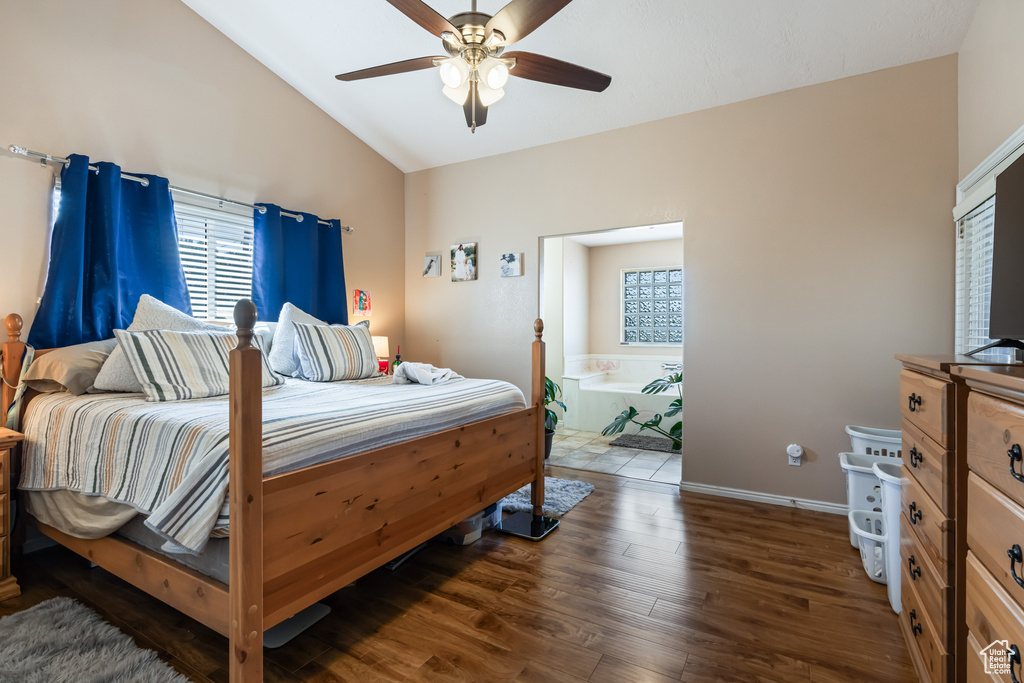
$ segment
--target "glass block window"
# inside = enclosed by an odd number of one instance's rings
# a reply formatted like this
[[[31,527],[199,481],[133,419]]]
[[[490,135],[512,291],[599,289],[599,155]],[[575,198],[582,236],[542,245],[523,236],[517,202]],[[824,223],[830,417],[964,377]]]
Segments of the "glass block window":
[[[622,270],[621,285],[622,305],[620,342],[626,344],[682,344],[682,267],[676,267]]]

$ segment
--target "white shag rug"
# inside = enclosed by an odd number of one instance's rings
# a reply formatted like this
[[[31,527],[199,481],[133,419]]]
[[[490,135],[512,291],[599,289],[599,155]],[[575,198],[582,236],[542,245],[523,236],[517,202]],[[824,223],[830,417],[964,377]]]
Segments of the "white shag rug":
[[[545,477],[545,502],[543,508],[544,515],[549,517],[558,518],[562,516],[578,504],[594,490],[594,485],[581,481]],[[512,512],[527,511],[532,511],[532,505],[530,499],[530,485],[526,485],[517,491],[505,497],[502,502],[504,511]]]
[[[179,674],[158,658],[155,652],[137,647],[131,637],[103,621],[100,616],[72,598],[56,597],[38,604],[31,608],[0,619],[0,681],[26,683],[188,683],[187,678]]]

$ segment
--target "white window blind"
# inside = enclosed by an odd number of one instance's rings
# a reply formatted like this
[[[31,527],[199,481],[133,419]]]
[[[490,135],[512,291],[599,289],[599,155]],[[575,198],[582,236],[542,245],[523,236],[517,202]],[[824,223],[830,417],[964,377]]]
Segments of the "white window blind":
[[[177,222],[179,251],[194,314],[199,319],[231,319],[234,304],[241,298],[250,298],[253,263],[253,217],[222,210],[191,205],[175,199],[175,214]]]
[[[955,352],[963,353],[990,343],[988,336],[995,205],[994,195],[957,222],[956,261],[956,314],[955,321],[956,329]]]
[[[241,298],[251,298],[254,229],[252,216],[232,211],[195,204],[175,195],[174,211],[178,229],[178,246],[194,316],[201,319],[216,320],[228,320],[232,319],[234,304]],[[53,200],[53,217],[58,213],[60,197],[60,182],[58,178],[55,186]]]

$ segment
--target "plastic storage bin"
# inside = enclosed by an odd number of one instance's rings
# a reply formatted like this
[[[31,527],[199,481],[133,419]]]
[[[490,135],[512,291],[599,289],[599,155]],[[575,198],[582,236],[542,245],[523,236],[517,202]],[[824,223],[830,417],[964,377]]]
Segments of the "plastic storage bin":
[[[874,581],[881,584],[887,584],[886,544],[887,538],[885,523],[881,514],[873,511],[855,510],[848,513],[850,525],[857,537],[862,563],[867,574]],[[898,580],[893,582],[898,584]]]
[[[902,609],[899,577],[901,568],[900,541],[901,488],[902,478],[900,462],[875,462],[872,468],[881,485],[882,516],[887,534],[885,551],[887,575],[895,578],[887,584],[888,597],[892,608],[898,615]]]
[[[484,530],[493,527],[496,522],[501,519],[502,504],[500,501],[475,514],[436,536],[434,539],[456,545],[470,545],[480,538]]]
[[[839,458],[842,470],[847,475],[847,489],[848,511],[865,510],[881,512],[881,483],[871,468],[876,462],[891,463],[895,460],[891,456],[871,455],[856,453],[840,453]],[[850,528],[850,542],[853,547],[858,547],[858,542],[852,522]],[[896,459],[896,464],[902,464],[902,459]]]
[[[901,430],[890,430],[850,425],[846,425],[845,430],[851,440],[851,451],[855,453],[882,456],[901,457],[902,435]]]

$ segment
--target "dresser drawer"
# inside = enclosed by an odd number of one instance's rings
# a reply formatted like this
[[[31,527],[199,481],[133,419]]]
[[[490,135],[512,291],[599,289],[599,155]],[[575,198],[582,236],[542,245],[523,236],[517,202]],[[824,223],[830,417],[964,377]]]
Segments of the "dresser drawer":
[[[1010,457],[1010,453],[1021,452],[1024,461],[1024,418],[1024,408],[977,392],[971,392],[968,401],[968,413],[967,456],[969,467],[1016,502],[1024,505],[1024,482],[1014,477],[1014,472],[1024,477],[1024,462]]]
[[[8,492],[8,482],[10,470],[10,449],[5,450],[0,450],[0,494]]]
[[[1015,503],[973,472],[968,476],[967,542],[973,553],[1016,602],[1024,605],[1024,588],[1015,581],[1011,572],[1011,563],[1009,552],[1016,546],[1024,549],[1024,508]],[[1022,561],[1013,563],[1014,572],[1024,581],[1024,550],[1022,550]]]
[[[939,574],[944,585],[952,585],[953,553],[953,521],[945,516],[920,485],[913,475],[904,477],[901,493],[902,503],[902,514],[906,516],[919,546],[925,553]]]
[[[902,415],[943,447],[948,448],[953,445],[952,432],[952,413],[951,409],[952,387],[951,383],[908,370],[902,370],[900,376],[900,398]]]
[[[0,494],[0,536],[8,535],[10,531],[9,524],[8,513],[9,509],[8,500],[10,494]]]
[[[1011,647],[1015,645],[1024,653],[1024,609],[1013,600],[985,568],[972,552],[968,552],[966,567],[966,624],[983,649],[996,640],[1006,640]]]
[[[912,472],[922,487],[947,516],[953,516],[953,498],[954,454],[952,450],[947,450],[925,434],[910,421],[905,419],[902,424],[902,449],[904,465]]]
[[[983,658],[982,651],[989,643],[980,644],[973,632],[969,631],[967,637],[967,646],[965,654],[967,659],[966,666],[966,679],[967,683],[1007,683],[1012,683],[1009,676],[1004,677],[999,675],[987,673],[985,669],[986,664]]]
[[[949,679],[950,658],[931,621],[931,615],[927,614],[914,582],[909,578],[907,566],[903,563],[901,573],[901,600],[903,609],[899,616],[901,626],[909,647],[916,651],[917,656],[912,652],[912,658],[921,661],[928,678],[932,683],[943,683]]]
[[[915,536],[911,531],[909,523],[904,515],[900,515],[900,541],[901,559],[903,568],[902,579],[913,583],[919,599],[921,608],[926,612],[932,624],[937,629],[937,637],[940,642],[947,643],[948,631],[948,617],[950,613],[947,607],[952,595],[952,589],[947,587],[927,556],[918,545]],[[910,589],[904,586],[901,590],[901,595]]]

